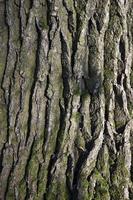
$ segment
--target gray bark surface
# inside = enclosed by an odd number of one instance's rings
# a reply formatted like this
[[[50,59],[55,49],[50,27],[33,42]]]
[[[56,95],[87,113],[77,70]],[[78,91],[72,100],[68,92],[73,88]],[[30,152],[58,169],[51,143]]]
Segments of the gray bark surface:
[[[0,0],[0,122],[0,200],[104,200],[133,200],[133,0]]]

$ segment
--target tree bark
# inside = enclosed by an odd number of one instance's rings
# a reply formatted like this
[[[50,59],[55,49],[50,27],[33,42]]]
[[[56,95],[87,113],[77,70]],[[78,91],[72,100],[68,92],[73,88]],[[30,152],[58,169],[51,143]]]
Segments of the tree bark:
[[[13,0],[0,0],[0,80],[1,84],[0,91],[0,200],[42,200],[129,200],[133,200],[133,77],[133,0]]]

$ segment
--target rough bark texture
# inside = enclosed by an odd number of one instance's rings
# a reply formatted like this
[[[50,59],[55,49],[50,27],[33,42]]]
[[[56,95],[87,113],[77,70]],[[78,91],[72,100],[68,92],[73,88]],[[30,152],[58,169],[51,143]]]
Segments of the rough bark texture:
[[[0,0],[0,80],[1,84],[0,93],[0,199],[15,200],[42,200],[66,200],[70,199],[79,200],[133,200],[133,86],[133,0]]]

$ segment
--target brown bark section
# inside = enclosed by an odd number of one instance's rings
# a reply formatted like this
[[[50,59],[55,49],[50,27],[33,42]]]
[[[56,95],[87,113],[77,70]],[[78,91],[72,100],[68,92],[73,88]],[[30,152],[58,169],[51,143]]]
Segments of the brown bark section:
[[[102,200],[133,200],[133,194],[133,119],[133,11],[133,0],[15,0],[0,0],[0,80],[1,84],[0,91],[0,200],[26,200],[30,199],[39,200],[43,199],[48,200]]]

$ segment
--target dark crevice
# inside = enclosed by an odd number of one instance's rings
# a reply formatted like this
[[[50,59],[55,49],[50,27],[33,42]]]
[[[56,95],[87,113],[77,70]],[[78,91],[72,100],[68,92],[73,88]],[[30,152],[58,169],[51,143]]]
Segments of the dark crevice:
[[[73,196],[72,189],[72,176],[73,164],[73,160],[71,155],[69,154],[67,161],[66,177],[66,185],[68,190],[69,198],[71,200]]]
[[[28,182],[28,170],[30,161],[32,157],[34,145],[35,143],[36,136],[34,136],[33,139],[30,149],[28,158],[26,163],[25,170],[24,178],[26,185],[26,189],[25,200],[28,200],[30,196],[30,192]]]
[[[72,35],[73,37],[74,33],[74,28],[75,30],[74,24],[73,13],[70,9],[70,11],[68,11],[68,28],[70,32]]]
[[[123,39],[123,36],[121,36],[119,46],[119,50],[121,55],[121,59],[123,62],[124,64],[125,62],[125,43]]]
[[[62,51],[61,56],[62,71],[63,87],[63,95],[65,107],[65,111],[67,111],[69,101],[70,97],[70,87],[69,82],[71,78],[71,75],[70,64],[68,60],[68,49],[67,44],[65,40],[61,31],[60,32],[61,48]]]
[[[5,145],[5,142],[1,150],[0,159],[0,175],[3,169],[3,160],[5,147],[6,143]]]
[[[43,200],[47,200],[46,195],[46,193],[44,193],[43,196]]]
[[[46,78],[46,87],[44,93],[44,94],[48,100],[52,100],[51,99],[48,94],[48,90],[50,83],[50,79],[49,75],[51,71],[51,66],[49,69],[49,73]]]
[[[55,161],[56,161],[56,156],[55,155],[51,155],[51,157],[49,162],[48,171],[47,178],[46,191],[47,189],[46,194],[49,193],[49,186],[51,185],[54,172],[52,174],[51,171],[53,169]]]
[[[116,129],[117,133],[123,133],[125,129],[126,124],[124,124],[124,125]]]
[[[123,82],[123,86],[126,92],[127,89],[127,78],[125,74],[124,76]]]
[[[133,198],[133,189],[129,188],[129,200],[132,200]]]
[[[131,166],[130,170],[131,180],[133,183],[133,148],[132,151],[132,155]]]
[[[81,95],[80,100],[80,106],[78,110],[79,114],[80,114],[79,127],[80,131],[82,132],[83,131],[84,123],[84,117],[82,113],[82,109],[83,99]]]
[[[118,74],[117,79],[117,84],[119,84],[120,86],[121,82],[121,77],[122,79],[121,74]]]
[[[123,138],[122,139],[116,140],[115,145],[117,152],[119,152],[122,148],[124,143]]]
[[[117,80],[117,84],[121,85],[122,77],[122,76],[125,72],[124,73],[125,69],[125,63],[122,62],[124,61],[118,60],[118,71]]]
[[[76,36],[73,40],[72,45],[72,49],[71,62],[72,74],[74,74],[74,71],[75,59],[76,54],[78,45],[77,42],[78,42],[76,38]]]
[[[25,28],[23,25],[23,21],[22,17],[23,17],[21,13],[21,9],[24,9],[22,8],[23,4],[22,6],[22,1],[20,0],[19,5],[19,31],[20,35],[19,33],[20,48],[21,49],[23,41],[24,28]]]
[[[91,34],[91,32],[94,27],[94,25],[92,21],[92,18],[90,18],[88,22],[88,34]]]
[[[50,78],[51,66],[49,66],[49,74],[47,76],[46,83],[46,87],[44,93],[45,97],[47,98],[45,110],[45,120],[44,133],[43,148],[42,147],[43,151],[42,149],[43,158],[45,161],[45,157],[46,155],[45,154],[49,140],[50,134],[48,130],[49,126],[49,120],[50,116],[51,104],[52,97],[48,95],[48,90],[50,83]]]
[[[100,34],[101,29],[102,29],[100,21],[101,20],[98,14],[97,13],[93,13],[95,14],[93,15],[95,20],[98,33]]]
[[[81,132],[83,131],[84,123],[84,117],[81,113],[79,125],[79,130],[80,128]]]
[[[105,123],[109,120],[109,116],[108,105],[105,105]]]
[[[96,24],[98,32],[100,33],[101,29],[99,21],[96,19]]]
[[[122,94],[120,93],[119,92],[116,86],[114,85],[113,84],[113,88],[115,95],[116,101],[122,109],[123,105]]]
[[[11,92],[12,86],[11,88],[12,85],[10,80],[9,90],[7,91],[9,91],[8,98],[7,111],[7,137],[6,141],[7,139],[6,143],[10,142],[9,141],[10,127],[11,123],[10,125],[10,112],[11,98]]]
[[[60,102],[59,101],[60,113],[60,121],[59,125],[60,123],[59,129],[57,135],[55,149],[54,156],[55,154],[57,159],[57,156],[59,153],[61,145],[61,141],[62,141],[65,129],[66,123],[65,121],[66,117],[66,113]]]
[[[93,169],[90,174],[87,178],[88,183],[90,180],[91,182],[91,178],[94,173],[94,170],[96,169]]]
[[[12,76],[14,84],[15,84],[15,73],[16,71],[19,58],[19,56],[17,52],[16,53],[16,57],[13,71],[13,75]]]
[[[30,2],[30,10],[32,8],[34,4],[34,0],[29,0]]]

